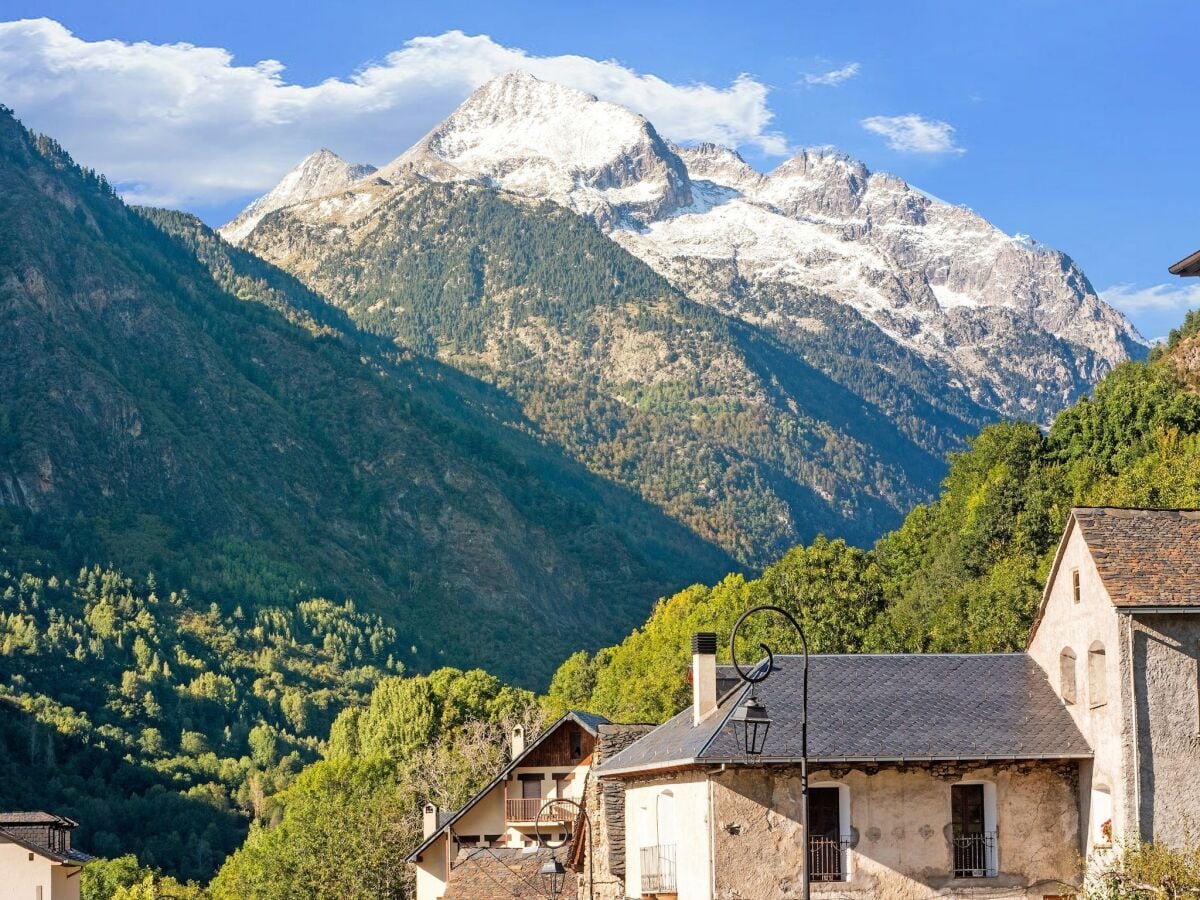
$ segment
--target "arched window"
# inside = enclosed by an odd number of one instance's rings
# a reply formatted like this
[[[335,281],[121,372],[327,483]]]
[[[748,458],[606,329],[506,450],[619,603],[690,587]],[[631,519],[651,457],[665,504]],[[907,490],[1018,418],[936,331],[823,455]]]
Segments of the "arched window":
[[[1104,647],[1101,643],[1096,642],[1091,645],[1088,654],[1088,679],[1089,701],[1091,707],[1097,707],[1107,703],[1107,684],[1106,655]]]
[[[676,829],[674,795],[670,790],[665,790],[657,796],[657,844],[662,845],[674,845],[676,841]]]
[[[1068,647],[1063,649],[1060,655],[1060,695],[1063,701],[1068,704],[1075,704],[1077,697],[1076,665],[1077,661],[1076,655],[1072,649]]]
[[[1111,793],[1107,786],[1099,785],[1094,787],[1091,792],[1090,833],[1090,840],[1093,847],[1103,847],[1110,846],[1113,842],[1113,826],[1112,819],[1113,813]]]

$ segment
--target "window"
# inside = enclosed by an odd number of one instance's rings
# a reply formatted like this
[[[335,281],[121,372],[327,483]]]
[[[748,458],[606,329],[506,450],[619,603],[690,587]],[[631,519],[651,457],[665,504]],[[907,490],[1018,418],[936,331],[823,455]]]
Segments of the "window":
[[[1093,788],[1091,792],[1090,831],[1090,839],[1093,847],[1107,847],[1113,844],[1112,802],[1110,790],[1105,786],[1098,786]]]
[[[674,796],[670,790],[664,790],[656,796],[653,817],[645,806],[638,810],[642,894],[675,893],[677,889],[676,874],[676,828]]]
[[[1074,569],[1071,574],[1072,590],[1073,603],[1079,603],[1081,599],[1081,586],[1080,573],[1078,569]]]
[[[1075,704],[1077,696],[1076,671],[1076,654],[1069,647],[1063,649],[1060,655],[1060,695],[1065,704]]]
[[[573,779],[570,773],[554,773],[552,777],[555,784],[555,797],[560,799],[567,796],[567,787]]]
[[[1107,685],[1106,656],[1104,647],[1101,643],[1097,642],[1091,645],[1088,654],[1088,680],[1089,702],[1092,708],[1107,704]]]
[[[815,882],[847,881],[849,873],[847,862],[849,843],[848,835],[849,805],[848,787],[842,785],[809,787],[808,814],[810,836],[809,843],[809,879]]]
[[[972,878],[995,877],[997,873],[995,785],[985,783],[963,783],[951,785],[952,854],[953,876],[957,878]]]
[[[580,759],[583,755],[583,744],[582,733],[580,729],[574,728],[571,733],[571,759]]]

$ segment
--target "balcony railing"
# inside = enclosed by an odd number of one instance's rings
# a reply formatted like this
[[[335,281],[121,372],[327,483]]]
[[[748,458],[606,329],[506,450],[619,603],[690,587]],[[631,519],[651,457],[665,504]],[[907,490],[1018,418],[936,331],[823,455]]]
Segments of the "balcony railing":
[[[673,894],[677,892],[676,875],[676,845],[657,845],[641,849],[641,891],[643,895],[669,893]]]
[[[952,838],[954,861],[954,876],[961,878],[972,878],[995,877],[997,871],[995,854],[996,844],[996,832],[979,833],[957,834]]]
[[[574,821],[576,809],[568,803],[544,800],[540,798],[505,798],[505,816],[507,822],[531,823],[537,820],[544,822],[564,823]]]
[[[851,842],[847,839],[834,839],[823,837],[813,837],[810,841],[809,880],[815,882],[831,882],[847,880],[846,854]]]

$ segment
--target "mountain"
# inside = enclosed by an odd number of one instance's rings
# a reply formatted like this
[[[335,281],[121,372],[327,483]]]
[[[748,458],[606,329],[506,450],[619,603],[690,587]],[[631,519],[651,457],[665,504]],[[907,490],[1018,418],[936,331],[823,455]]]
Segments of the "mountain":
[[[259,198],[219,231],[227,240],[236,243],[245,237],[268,212],[341,190],[376,171],[375,167],[367,164],[349,164],[328,149],[321,149],[306,158],[294,168],[267,194]]]
[[[78,168],[51,139],[29,135],[6,110],[0,122],[0,308],[0,373],[0,528],[3,565],[18,571],[41,560],[69,568],[98,561],[181,585],[226,611],[318,595],[352,599],[397,630],[405,666],[480,662],[512,678],[536,682],[553,667],[559,641],[594,643],[637,620],[662,591],[728,569],[728,557],[629,492],[598,478],[532,435],[532,427],[504,394],[437,363],[392,352],[287,274],[229,245],[189,215],[128,209],[99,175]]]
[[[1008,236],[968,209],[934,200],[900,180],[833,152],[803,152],[763,176],[732,151],[709,144],[686,149],[667,145],[644,118],[586,94],[518,72],[488,82],[419,143],[378,172],[389,181],[413,171],[436,179],[471,178],[521,195],[558,202],[589,218],[688,296],[743,320],[764,324],[784,338],[831,326],[809,299],[814,295],[852,308],[881,331],[880,339],[894,341],[941,368],[979,403],[996,412],[1047,421],[1122,359],[1145,355],[1145,343],[1122,315],[1102,302],[1079,267],[1066,255],[1025,238]]]
[[[868,542],[933,490],[944,469],[942,459],[988,415],[962,396],[938,397],[938,381],[915,355],[906,352],[866,353],[839,368],[835,361],[824,370],[795,354],[770,333],[691,301],[589,222],[555,203],[528,200],[475,183],[440,183],[413,176],[390,183],[360,183],[347,192],[276,211],[265,218],[242,245],[291,272],[348,314],[362,327],[496,385],[515,399],[541,439],[559,447],[597,474],[622,484],[748,564],[760,563],[803,537],[826,530]],[[852,322],[832,338],[854,331]]]
[[[240,244],[292,273],[363,327],[496,385],[514,397],[541,433],[596,473],[626,486],[747,563],[762,564],[820,531],[868,544],[935,491],[949,453],[992,417],[1013,414],[1045,421],[1120,360],[1145,353],[1131,325],[1099,300],[1079,269],[1064,255],[1009,238],[969,211],[932,200],[899,181],[832,154],[802,154],[768,175],[758,174],[728,149],[673,147],[642,117],[612,103],[518,72],[489,81],[411,149],[348,189],[281,208],[264,217]]]

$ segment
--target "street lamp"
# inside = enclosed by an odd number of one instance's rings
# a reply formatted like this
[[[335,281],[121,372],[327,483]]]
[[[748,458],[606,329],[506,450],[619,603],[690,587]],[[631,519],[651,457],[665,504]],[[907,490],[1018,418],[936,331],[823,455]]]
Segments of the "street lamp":
[[[539,873],[549,895],[553,898],[559,897],[565,882],[566,869],[558,859],[552,856],[540,869]]]
[[[545,846],[551,849],[551,858],[540,867],[539,874],[549,896],[554,900],[561,894],[566,878],[566,870],[562,863],[553,856],[553,851],[564,845],[565,841],[555,847],[542,837],[540,826],[541,817],[546,810],[554,805],[565,804],[575,808],[583,820],[588,840],[588,878],[589,898],[594,897],[593,859],[594,855],[592,827],[587,811],[577,802],[568,798],[559,798],[547,801],[540,809],[534,822],[535,832],[540,846]]]
[[[802,789],[801,822],[805,850],[802,854],[801,900],[810,900],[809,876],[811,843],[809,832],[808,744],[807,739],[809,655],[807,641],[803,628],[794,616],[784,608],[774,605],[760,605],[750,609],[741,615],[735,624],[730,639],[730,656],[740,680],[750,685],[749,695],[745,702],[735,710],[730,719],[739,751],[748,756],[760,756],[763,752],[771,721],[766,708],[755,696],[756,686],[768,678],[774,667],[773,653],[766,644],[759,644],[767,656],[766,666],[748,673],[739,663],[736,654],[736,642],[739,631],[747,618],[761,612],[771,612],[779,614],[793,626],[800,638],[803,650],[803,676],[801,730],[801,785]]]

